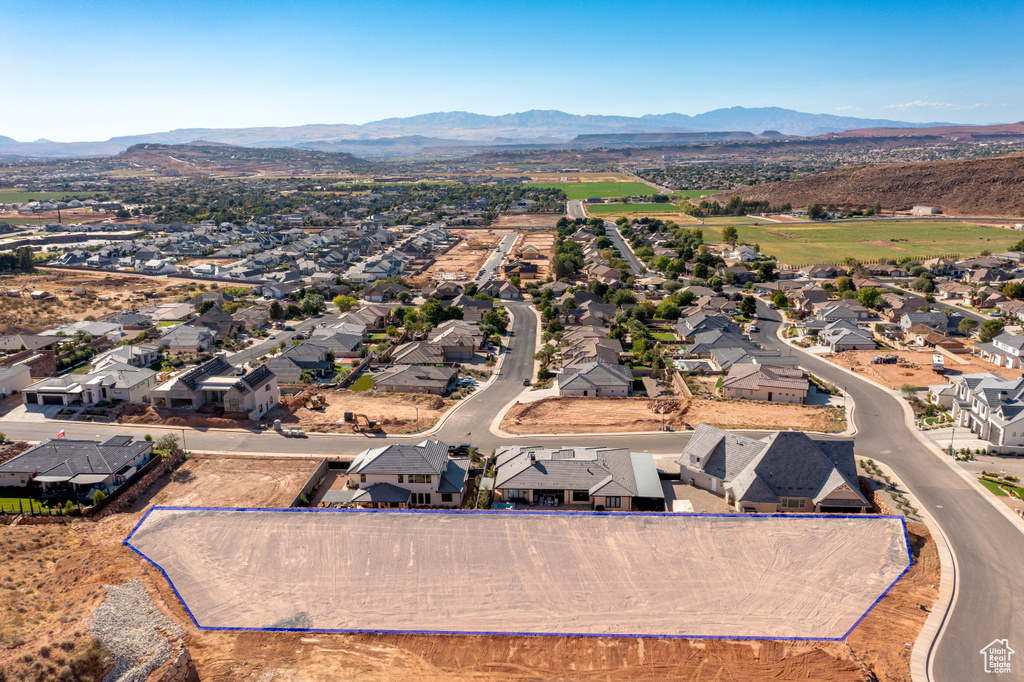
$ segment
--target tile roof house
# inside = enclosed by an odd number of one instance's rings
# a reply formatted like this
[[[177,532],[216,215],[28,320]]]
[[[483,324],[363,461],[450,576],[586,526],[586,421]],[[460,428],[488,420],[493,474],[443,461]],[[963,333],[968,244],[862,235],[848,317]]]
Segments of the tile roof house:
[[[797,367],[777,367],[754,364],[736,364],[731,367],[728,376],[723,379],[722,387],[724,397],[802,404],[806,404],[807,395],[810,389],[810,383],[807,373]]]
[[[24,405],[46,405],[87,406],[103,402],[121,401],[139,404],[147,402],[152,390],[157,384],[158,373],[148,368],[140,368],[121,363],[110,363],[103,370],[82,374],[70,374],[42,379],[21,390]]]
[[[558,375],[558,386],[559,396],[568,397],[599,397],[628,396],[632,390],[633,376],[631,369],[623,365],[598,362],[582,362],[565,367]]]
[[[566,447],[551,449],[535,446],[510,446],[500,448],[496,454],[495,500],[533,505],[620,511],[631,511],[656,508],[665,498],[651,453],[630,451],[624,448],[582,447]]]
[[[482,347],[484,338],[478,327],[461,320],[447,320],[436,327],[428,334],[427,341],[442,348],[446,362],[464,362],[472,360],[475,351]]]
[[[1009,379],[990,373],[955,375],[949,379],[956,386],[952,414],[956,425],[967,428],[978,437],[1000,446],[1024,446],[1024,378]]]
[[[317,378],[323,378],[333,373],[333,363],[328,360],[329,348],[314,341],[305,341],[297,345],[289,347],[277,355],[268,359],[266,363],[270,370],[277,375],[279,383],[297,383],[301,381],[303,372],[310,371]]]
[[[379,508],[436,507],[461,507],[466,489],[470,460],[466,458],[452,458],[448,456],[448,446],[440,441],[428,439],[414,445],[396,444],[366,450],[357,455],[348,470],[348,489],[327,491],[321,506],[347,506]]]
[[[277,377],[266,364],[259,365],[242,376],[233,376],[234,369],[221,354],[172,378],[151,391],[151,402],[156,407],[177,408],[181,407],[193,409],[209,403],[220,405],[225,412],[238,413],[243,412],[248,414],[250,419],[256,419],[275,408],[281,398]]]
[[[724,496],[727,503],[737,511],[767,513],[789,512],[820,513],[825,512],[862,513],[871,505],[860,491],[852,439],[816,440],[804,433],[791,431],[778,432],[760,439],[751,438],[699,423],[679,460],[682,479],[696,486]]]
[[[186,358],[193,357],[202,353],[211,351],[218,337],[216,332],[206,327],[197,327],[185,325],[179,325],[172,328],[157,340],[156,344],[167,349],[169,353],[175,356]]]
[[[997,336],[989,343],[976,343],[973,351],[984,359],[1002,367],[1015,368],[1024,368],[1024,335],[1012,334],[1006,331]]]
[[[49,439],[0,465],[0,486],[32,488],[38,487],[42,496],[72,497],[84,500],[89,498],[92,491],[99,488],[109,495],[151,459],[154,443],[147,441],[134,441],[131,436],[113,436],[103,441]]]
[[[393,351],[390,359],[393,364],[414,365],[436,365],[445,363],[445,352],[442,346],[426,341],[412,341],[400,345]]]
[[[426,365],[403,365],[390,366],[372,377],[374,390],[396,393],[425,393],[444,396],[449,390],[458,373],[457,369],[450,367]]]

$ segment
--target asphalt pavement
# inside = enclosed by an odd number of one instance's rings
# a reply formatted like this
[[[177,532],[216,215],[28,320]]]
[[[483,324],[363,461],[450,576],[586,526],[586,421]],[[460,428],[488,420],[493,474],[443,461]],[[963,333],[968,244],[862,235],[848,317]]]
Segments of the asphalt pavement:
[[[758,301],[761,331],[750,336],[762,346],[800,355],[802,366],[817,376],[846,390],[855,402],[854,420],[857,426],[856,450],[859,455],[871,457],[889,465],[941,528],[952,547],[958,561],[958,595],[934,657],[934,679],[943,682],[985,679],[981,649],[995,639],[1008,639],[1011,647],[1024,646],[1024,617],[1021,570],[1024,565],[1024,540],[1019,525],[1006,518],[980,493],[909,432],[902,406],[892,393],[867,380],[852,377],[833,364],[787,345],[775,336],[781,317]],[[1014,666],[1014,676],[1001,679],[1024,679],[1024,663]]]

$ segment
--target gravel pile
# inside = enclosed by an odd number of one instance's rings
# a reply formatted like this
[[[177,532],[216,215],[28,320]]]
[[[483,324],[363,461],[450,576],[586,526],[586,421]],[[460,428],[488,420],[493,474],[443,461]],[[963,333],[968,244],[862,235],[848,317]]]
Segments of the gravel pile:
[[[108,598],[94,611],[89,631],[114,655],[115,667],[105,678],[103,682],[145,682],[150,673],[168,660],[172,654],[171,640],[177,640],[184,636],[184,631],[160,611],[153,603],[145,589],[136,578],[120,586],[106,586]]]

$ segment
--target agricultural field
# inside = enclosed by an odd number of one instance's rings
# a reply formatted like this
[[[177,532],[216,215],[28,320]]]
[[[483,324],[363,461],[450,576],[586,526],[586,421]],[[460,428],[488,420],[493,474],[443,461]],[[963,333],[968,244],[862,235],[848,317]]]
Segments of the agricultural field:
[[[39,201],[51,199],[58,200],[68,197],[90,198],[94,195],[90,193],[45,192],[32,192],[15,189],[0,189],[0,203],[22,203],[32,201]]]
[[[960,257],[976,256],[986,249],[995,253],[1006,251],[1020,238],[1019,234],[1000,228],[962,223],[934,222],[869,221],[828,224],[819,223],[792,225],[768,223],[745,225],[730,219],[731,224],[738,225],[740,243],[759,244],[762,251],[796,267],[817,263],[840,262],[849,257],[866,262],[875,262],[883,258],[929,258],[942,255],[956,254]],[[705,234],[708,241],[716,241],[725,222],[712,225],[710,220],[705,220]]]
[[[590,204],[586,206],[587,212],[591,214],[606,214],[610,213],[615,214],[646,213],[670,213],[681,212],[680,207],[674,204],[668,203],[655,203],[621,204],[618,203],[614,204]]]
[[[566,193],[568,200],[575,200],[596,197],[642,196],[658,193],[657,189],[647,184],[633,181],[625,181],[621,182],[533,182],[527,183],[528,186],[539,187],[546,187],[562,189]]]
[[[678,199],[682,198],[693,199],[698,199],[702,196],[713,195],[721,192],[723,190],[676,190],[671,195],[671,199]]]

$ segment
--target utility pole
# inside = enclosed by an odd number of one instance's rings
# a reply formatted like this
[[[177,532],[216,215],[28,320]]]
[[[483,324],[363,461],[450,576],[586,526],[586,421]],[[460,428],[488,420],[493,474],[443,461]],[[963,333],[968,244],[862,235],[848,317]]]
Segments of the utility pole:
[[[187,453],[187,449],[185,443],[185,432],[184,428],[181,429],[182,437],[182,449],[184,453]]]

